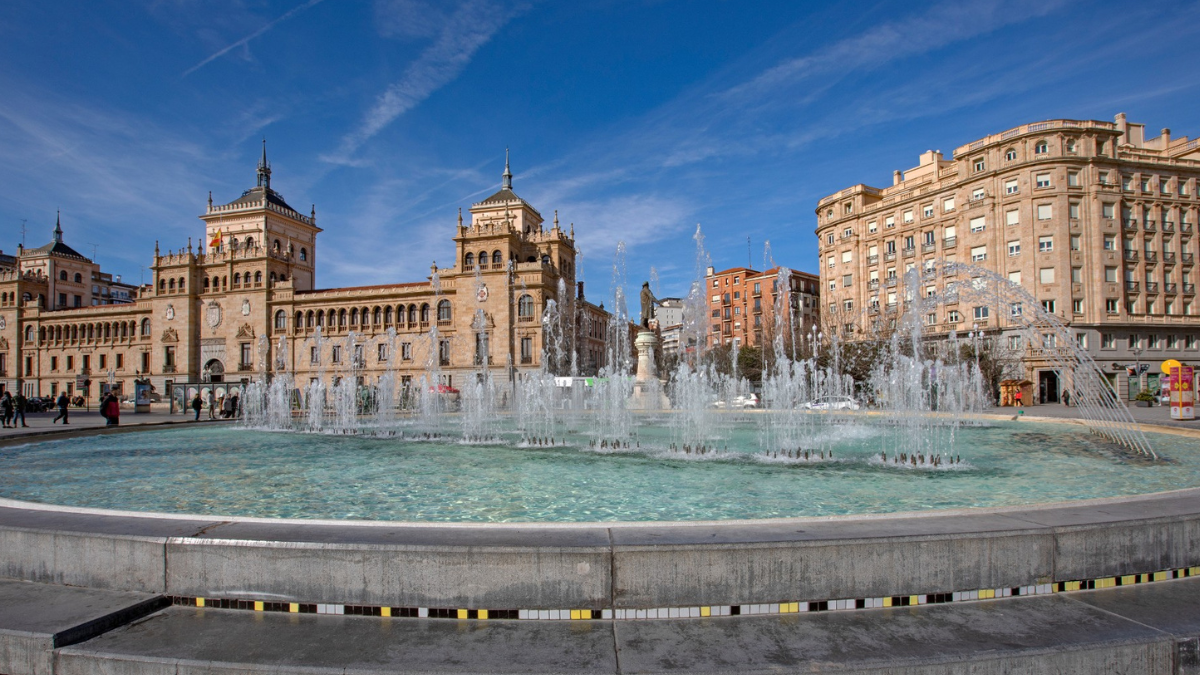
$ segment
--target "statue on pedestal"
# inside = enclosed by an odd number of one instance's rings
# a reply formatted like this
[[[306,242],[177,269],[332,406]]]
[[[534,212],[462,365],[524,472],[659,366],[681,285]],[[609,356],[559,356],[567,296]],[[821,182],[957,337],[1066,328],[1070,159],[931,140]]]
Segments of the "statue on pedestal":
[[[644,282],[640,295],[641,307],[641,319],[640,324],[643,329],[649,329],[649,321],[656,316],[655,305],[659,303],[650,288],[649,282]]]

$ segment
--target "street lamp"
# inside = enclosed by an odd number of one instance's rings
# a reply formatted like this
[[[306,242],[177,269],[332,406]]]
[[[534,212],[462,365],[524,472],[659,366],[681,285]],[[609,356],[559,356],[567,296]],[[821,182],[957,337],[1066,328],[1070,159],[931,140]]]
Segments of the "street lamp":
[[[1145,350],[1139,346],[1140,347],[1135,347],[1130,350],[1135,355],[1135,376],[1137,379],[1139,392],[1142,389],[1141,376],[1140,357]]]

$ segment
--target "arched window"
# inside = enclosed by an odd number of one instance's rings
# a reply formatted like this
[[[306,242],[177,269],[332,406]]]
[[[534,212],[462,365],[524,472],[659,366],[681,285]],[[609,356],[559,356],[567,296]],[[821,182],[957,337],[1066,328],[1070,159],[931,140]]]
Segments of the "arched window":
[[[437,306],[437,318],[439,322],[450,321],[451,319],[451,304],[449,300],[441,300]]]
[[[160,278],[159,283],[159,291],[160,293],[164,293],[166,289],[166,281]]]
[[[407,315],[407,323],[411,325],[417,323],[417,308],[415,304],[409,305]]]
[[[123,339],[128,337],[129,333],[129,324],[123,322],[120,324],[121,330],[121,338]]]
[[[1035,144],[1034,151],[1035,154],[1048,154],[1048,143],[1045,141],[1040,141]]]
[[[277,278],[276,273],[272,271],[270,274],[269,278],[272,285],[276,282]]]
[[[1005,153],[1005,157],[1006,161],[1015,161],[1017,158],[1017,153],[1015,148],[1008,148]]]
[[[299,259],[302,261],[307,261],[307,252],[306,248],[302,247],[300,251],[300,255]]]
[[[481,251],[478,256],[479,264],[480,268],[486,269],[488,265],[488,253],[485,251]]]
[[[67,281],[68,279],[68,274],[65,270],[61,270],[59,276],[60,280],[63,281]]]
[[[281,243],[279,239],[275,239],[273,243],[273,251],[278,254],[281,250]]]
[[[256,285],[261,285],[263,276],[261,271],[256,271],[254,277],[254,281]]]
[[[297,310],[295,317],[293,327],[298,330],[304,325],[303,317],[303,313]]]
[[[423,303],[420,308],[420,323],[428,323],[430,318],[430,307],[428,303]]]
[[[531,319],[534,315],[534,302],[532,296],[525,294],[518,299],[518,317],[525,319]]]
[[[86,339],[90,341],[95,339],[97,337],[96,333],[95,326],[88,324],[86,330]]]
[[[170,279],[168,284],[168,288],[170,292],[174,292],[176,287],[176,283],[174,278]]]
[[[32,297],[31,293],[25,292],[27,293],[23,293],[22,299],[23,303],[28,303],[32,301]]]
[[[149,318],[144,318],[141,323],[141,336],[147,336],[151,335],[151,323]]]
[[[39,329],[39,342],[44,342],[46,339],[46,329],[43,327]]]
[[[283,282],[287,280],[287,278],[286,274],[281,273],[279,276],[279,282]]]
[[[212,290],[215,292],[220,290],[220,277],[214,276],[212,279]]]
[[[275,313],[274,325],[275,329],[280,330],[284,330],[286,327],[286,313],[281,309]]]
[[[254,241],[253,237],[247,237],[245,241],[245,245],[247,249],[253,249],[254,247]]]
[[[306,316],[306,327],[311,329],[314,325],[314,312],[310,310]]]
[[[77,325],[71,327],[71,341],[78,341],[79,337],[79,328]]]
[[[222,287],[225,289],[229,288],[228,287],[228,276],[223,276],[222,279]]]
[[[378,325],[382,323],[382,308],[376,306],[373,311],[373,324]]]
[[[81,273],[77,273],[74,275],[74,279],[75,283],[82,283],[83,279]]]
[[[470,270],[474,267],[475,257],[473,253],[467,252],[464,257],[464,269]]]
[[[63,339],[63,331],[61,326],[53,328],[55,337],[53,338],[57,341],[61,342]],[[69,331],[68,336],[69,338]]]
[[[350,325],[354,326],[358,324],[358,308],[352,308],[350,315]]]
[[[184,292],[185,290],[185,279],[184,277],[180,277],[178,281],[178,288],[180,292]]]
[[[112,336],[111,329],[111,325],[107,324],[103,325],[103,330],[104,328],[103,335],[104,339],[110,339]]]
[[[25,342],[32,342],[34,333],[32,325],[26,327],[25,332]]]
[[[241,274],[236,272],[233,276],[233,284],[236,289],[241,283]]]
[[[205,277],[203,283],[203,287],[206,292],[209,290],[210,286],[210,282],[209,278]]]
[[[500,250],[495,250],[492,255],[492,265],[495,267],[501,267],[503,260],[502,254]]]
[[[345,327],[347,324],[347,312],[345,309],[341,309],[338,315],[339,317],[338,323],[339,327]]]
[[[324,310],[317,310],[316,320],[317,326],[325,326],[325,321]]]
[[[1067,139],[1065,146],[1066,152],[1074,154],[1076,151],[1076,139]]]
[[[384,325],[391,325],[393,318],[393,310],[391,306],[384,307]]]

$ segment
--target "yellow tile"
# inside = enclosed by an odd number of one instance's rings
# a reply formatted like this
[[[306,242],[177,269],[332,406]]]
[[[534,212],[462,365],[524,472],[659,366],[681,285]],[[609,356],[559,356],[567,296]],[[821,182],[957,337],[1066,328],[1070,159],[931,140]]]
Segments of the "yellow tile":
[[[288,611],[292,613],[299,613],[299,603],[289,603],[289,607]]]
[[[571,610],[570,613],[570,618],[573,620],[577,620],[581,618],[580,614],[580,610]]]
[[[892,605],[892,598],[890,597],[887,597],[883,598],[883,606],[886,607],[891,607]]]
[[[391,607],[381,607],[381,616],[386,617],[392,616]],[[291,605],[294,606],[296,605]]]
[[[488,610],[484,609],[480,609],[479,611],[478,609],[478,618],[481,619],[487,619],[488,617]]]
[[[700,608],[700,613],[702,617],[711,617],[711,607],[705,606]]]
[[[1150,575],[1146,574],[1140,574],[1142,575],[1138,575],[1138,581],[1141,583],[1145,583],[1149,581],[1150,579]]]
[[[1160,581],[1168,579],[1168,573],[1164,571],[1154,573],[1153,578],[1154,581]]]
[[[201,597],[197,597],[196,600],[196,606],[199,607],[204,607],[205,605],[205,598]]]
[[[464,609],[457,609],[457,619],[464,619],[468,618],[468,610]]]
[[[1189,570],[1189,575],[1200,575],[1200,567],[1190,567]]]
[[[995,589],[987,589],[982,593],[984,593],[983,597],[987,599],[995,599]]]
[[[590,620],[592,617],[592,610],[580,610],[581,619]]]
[[[798,613],[799,609],[799,602],[794,602],[790,603],[787,603],[787,607],[786,612],[791,613]]]
[[[1125,575],[1121,577],[1121,581],[1122,585],[1130,585],[1136,583],[1136,575]]]
[[[1080,588],[1080,582],[1076,581],[1072,581],[1064,583],[1064,591],[1078,591]]]
[[[919,597],[916,595],[911,595],[910,598],[909,604],[913,606],[918,605],[919,603]]]
[[[1115,578],[1110,577],[1108,578],[1102,578],[1096,580],[1096,588],[1107,588],[1115,586]]]
[[[264,610],[264,605],[262,601],[255,601],[254,604],[254,611],[258,611],[260,612]]]

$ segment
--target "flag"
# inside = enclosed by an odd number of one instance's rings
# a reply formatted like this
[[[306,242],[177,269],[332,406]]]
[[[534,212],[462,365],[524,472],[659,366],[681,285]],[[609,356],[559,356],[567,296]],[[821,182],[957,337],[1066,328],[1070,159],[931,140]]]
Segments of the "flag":
[[[218,229],[213,236],[209,244],[209,248],[216,248],[221,246],[222,240],[222,233],[221,229]]]

